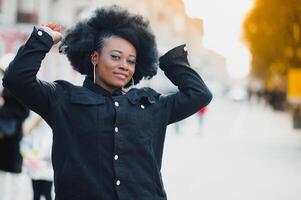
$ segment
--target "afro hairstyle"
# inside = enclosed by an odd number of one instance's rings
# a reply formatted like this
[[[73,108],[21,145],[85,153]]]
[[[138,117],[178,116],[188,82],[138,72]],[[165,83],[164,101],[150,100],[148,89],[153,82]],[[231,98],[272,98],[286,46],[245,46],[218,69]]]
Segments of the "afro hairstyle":
[[[125,9],[115,5],[113,6],[105,7],[98,9],[96,9],[91,17],[82,21],[77,22],[74,26],[67,30],[65,35],[59,47],[59,52],[66,54],[74,70],[89,77],[93,77],[93,65],[91,61],[91,56],[94,51],[99,51],[102,49],[105,39],[111,36],[116,36],[124,39],[130,42],[136,49],[137,55],[135,72],[133,76],[134,84],[138,84],[141,79],[150,79],[157,73],[158,59],[158,52],[155,37],[149,26],[149,21],[145,19],[140,15],[130,13]],[[129,87],[132,83],[128,83],[125,87]]]

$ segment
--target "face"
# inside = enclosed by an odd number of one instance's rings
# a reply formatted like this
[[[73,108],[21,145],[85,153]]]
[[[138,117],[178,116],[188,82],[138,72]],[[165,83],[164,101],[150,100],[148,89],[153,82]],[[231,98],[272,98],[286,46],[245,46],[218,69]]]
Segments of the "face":
[[[131,79],[135,71],[136,59],[136,50],[134,46],[126,40],[122,38],[116,37],[111,37],[106,39],[103,48],[98,52],[94,52],[92,55],[92,63],[97,65],[95,69],[96,73],[95,82],[102,87],[111,93],[115,89],[124,87]]]

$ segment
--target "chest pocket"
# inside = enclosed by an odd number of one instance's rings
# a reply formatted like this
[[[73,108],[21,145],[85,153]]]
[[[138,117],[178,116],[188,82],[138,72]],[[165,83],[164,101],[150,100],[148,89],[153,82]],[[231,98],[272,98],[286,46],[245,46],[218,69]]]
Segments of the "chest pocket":
[[[154,98],[148,94],[147,93],[143,93],[136,96],[133,96],[129,98],[129,99],[131,103],[131,112],[129,112],[129,118],[133,118],[133,124],[135,127],[133,137],[138,138],[143,141],[152,138],[153,132],[154,120],[153,120],[156,102]]]
[[[73,125],[75,128],[75,132],[82,134],[90,133],[91,134],[96,134],[97,126],[98,123],[99,125],[99,121],[103,121],[103,119],[101,119],[100,113],[105,113],[105,105],[106,99],[102,96],[85,92],[79,92],[70,96],[70,107],[69,112],[70,121]]]

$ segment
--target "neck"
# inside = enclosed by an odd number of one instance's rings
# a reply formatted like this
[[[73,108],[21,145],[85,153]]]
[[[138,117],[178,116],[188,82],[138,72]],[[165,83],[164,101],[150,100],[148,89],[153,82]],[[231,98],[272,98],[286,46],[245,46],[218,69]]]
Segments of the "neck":
[[[108,85],[109,84],[106,84],[102,81],[98,79],[94,80],[96,81],[95,84],[101,87],[107,91],[112,94],[114,90],[119,89],[117,87],[113,87]]]

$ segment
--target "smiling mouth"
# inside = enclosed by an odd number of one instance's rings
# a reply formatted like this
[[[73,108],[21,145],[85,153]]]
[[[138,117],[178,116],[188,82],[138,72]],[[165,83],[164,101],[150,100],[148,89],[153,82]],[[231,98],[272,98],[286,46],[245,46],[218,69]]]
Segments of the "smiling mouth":
[[[123,73],[113,73],[114,76],[122,80],[126,80],[128,76],[127,74]]]

